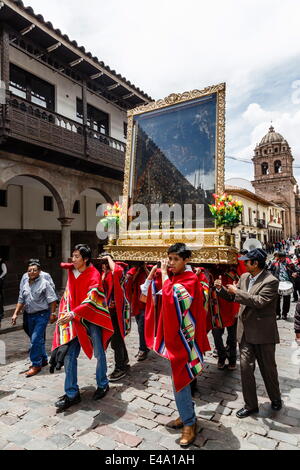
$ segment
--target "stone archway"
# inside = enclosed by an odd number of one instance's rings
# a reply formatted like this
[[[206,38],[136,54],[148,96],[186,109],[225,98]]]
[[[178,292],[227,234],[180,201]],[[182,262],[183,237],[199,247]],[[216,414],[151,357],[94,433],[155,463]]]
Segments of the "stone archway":
[[[50,172],[38,167],[34,167],[29,165],[19,164],[17,165],[12,165],[1,171],[0,180],[0,187],[6,186],[8,184],[15,178],[20,177],[24,177],[31,178],[38,181],[48,189],[55,199],[58,208],[59,214],[59,218],[64,218],[67,216],[65,206],[64,199],[65,201],[64,195],[60,193],[57,189],[57,182]]]

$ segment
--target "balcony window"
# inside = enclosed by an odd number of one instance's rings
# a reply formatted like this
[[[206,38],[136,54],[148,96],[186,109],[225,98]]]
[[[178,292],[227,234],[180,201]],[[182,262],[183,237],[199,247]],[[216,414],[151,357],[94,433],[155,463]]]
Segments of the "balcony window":
[[[73,214],[80,214],[80,201],[78,200],[76,200],[73,207]]]
[[[20,97],[49,110],[54,112],[55,106],[55,91],[54,86],[45,81],[22,69],[10,63],[10,79],[9,90],[15,95]]]
[[[0,207],[7,207],[7,190],[0,190]]]
[[[88,104],[87,107],[87,124],[89,128],[102,134],[109,135],[109,115],[106,113]],[[83,123],[83,103],[81,99],[77,99],[77,116]]]
[[[44,196],[44,211],[51,212],[55,211],[54,210],[54,204],[53,197],[49,196]]]

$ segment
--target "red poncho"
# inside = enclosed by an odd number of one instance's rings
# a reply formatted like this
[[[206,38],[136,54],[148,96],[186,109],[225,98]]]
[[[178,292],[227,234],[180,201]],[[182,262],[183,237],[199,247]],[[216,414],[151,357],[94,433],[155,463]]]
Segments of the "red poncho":
[[[248,271],[245,265],[245,261],[241,260],[236,261],[238,262],[237,268],[237,272],[239,276],[240,278],[241,276],[241,275],[248,272]]]
[[[130,309],[130,305],[127,299],[124,284],[125,280],[124,271],[124,267],[127,266],[125,263],[115,263],[115,267],[113,273],[111,270],[107,272],[104,278],[103,285],[107,300],[107,305],[109,306],[112,299],[115,303],[115,306],[117,314],[120,331],[123,338],[129,334],[131,327]]]
[[[145,310],[146,304],[140,301],[141,294],[141,290],[140,286],[146,282],[147,275],[144,269],[139,269],[138,266],[130,269],[127,273],[126,290],[126,294],[127,298],[130,303],[131,307],[131,316],[138,316],[141,312],[141,311]]]
[[[234,325],[239,311],[240,305],[235,302],[229,302],[217,295],[215,289],[211,289],[211,315],[208,316],[208,324],[207,326],[208,330],[229,327]],[[222,274],[222,284],[225,288],[229,284],[233,284],[233,282],[238,282],[239,278],[236,269],[232,269]],[[215,274],[215,279],[219,279],[219,275]]]
[[[52,351],[57,348],[68,343],[76,337],[78,337],[79,342],[88,358],[91,359],[93,355],[93,345],[88,333],[84,320],[94,323],[102,328],[102,340],[103,348],[106,349],[113,332],[113,328],[109,311],[108,311],[104,292],[100,275],[96,268],[91,265],[76,279],[73,272],[74,268],[73,264],[66,263],[62,263],[61,267],[69,270],[68,280],[65,291],[60,303],[59,310],[59,318],[67,313],[72,312],[75,314],[75,318],[66,325],[62,326],[56,325],[52,347]]]
[[[145,320],[145,338],[148,347],[164,357],[170,360],[174,384],[176,391],[182,390],[203,371],[203,354],[210,349],[206,333],[206,314],[203,305],[203,293],[196,275],[190,271],[174,276],[165,282],[162,291],[162,301],[158,301],[161,294],[157,294],[161,281],[158,277],[152,284],[152,289],[149,289],[147,301]]]

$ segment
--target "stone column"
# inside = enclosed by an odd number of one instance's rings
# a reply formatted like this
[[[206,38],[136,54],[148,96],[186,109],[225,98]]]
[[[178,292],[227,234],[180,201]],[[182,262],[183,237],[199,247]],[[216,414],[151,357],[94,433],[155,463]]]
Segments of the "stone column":
[[[59,222],[61,223],[62,247],[62,254],[61,258],[62,262],[68,262],[68,260],[71,256],[71,226],[74,219],[75,218],[58,218]],[[63,270],[62,278],[62,282],[63,288],[66,284],[67,280],[67,274],[68,274],[66,270]]]

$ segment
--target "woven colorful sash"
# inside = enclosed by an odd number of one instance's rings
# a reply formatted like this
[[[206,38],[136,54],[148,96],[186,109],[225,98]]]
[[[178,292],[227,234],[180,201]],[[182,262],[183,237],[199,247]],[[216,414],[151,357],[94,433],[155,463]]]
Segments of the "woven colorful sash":
[[[195,339],[195,322],[191,314],[190,309],[193,300],[185,288],[180,284],[174,284],[174,299],[177,313],[181,326],[179,333],[185,348],[188,353],[189,357],[188,361],[186,365],[186,369],[193,380],[203,369],[203,356],[196,344]]]

